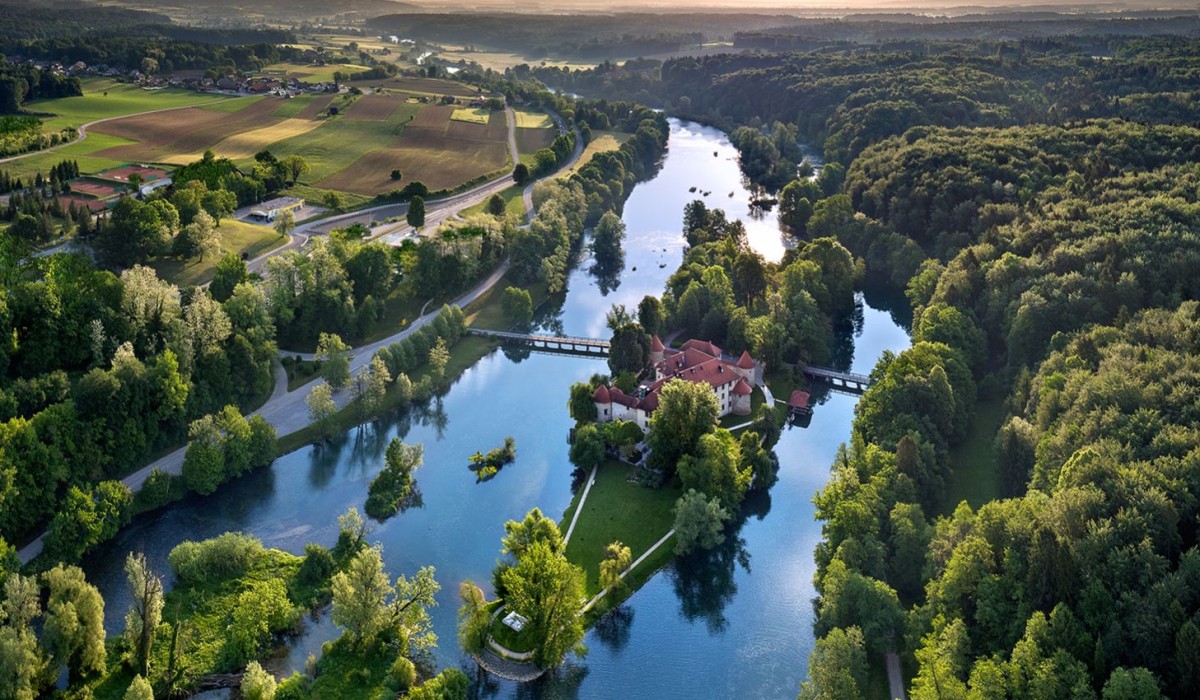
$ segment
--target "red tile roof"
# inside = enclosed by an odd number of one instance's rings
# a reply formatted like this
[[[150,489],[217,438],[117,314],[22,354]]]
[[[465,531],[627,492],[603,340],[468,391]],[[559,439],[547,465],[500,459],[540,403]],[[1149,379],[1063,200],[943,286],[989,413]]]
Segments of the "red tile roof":
[[[610,403],[610,392],[604,384],[599,384],[596,389],[593,396],[595,402],[605,404]]]
[[[807,408],[809,404],[810,394],[807,392],[800,390],[794,390],[791,394],[788,403],[790,407],[802,409]]]
[[[744,379],[740,379],[737,384],[733,387],[732,391],[735,395],[744,396],[752,393],[752,389]]]
[[[737,367],[744,369],[753,369],[755,365],[753,358],[749,355],[748,351],[744,351],[737,362]]]
[[[656,335],[652,335],[651,342],[651,348],[653,352],[661,352],[665,349],[663,344],[660,338]]]
[[[719,357],[723,354],[721,348],[710,342],[696,339],[691,339],[682,344],[680,349],[684,351],[691,350],[697,350],[713,357]]]

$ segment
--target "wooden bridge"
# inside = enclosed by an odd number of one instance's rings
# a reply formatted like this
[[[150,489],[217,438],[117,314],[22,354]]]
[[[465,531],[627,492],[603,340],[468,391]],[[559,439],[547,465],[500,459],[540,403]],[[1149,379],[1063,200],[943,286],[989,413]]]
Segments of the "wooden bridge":
[[[580,355],[600,358],[609,356],[610,342],[606,340],[578,337],[532,334],[472,328],[468,331],[475,335],[494,338],[507,343],[522,345],[536,351],[563,354]]]
[[[859,395],[865,392],[871,386],[871,379],[865,375],[814,366],[805,366],[803,370],[804,374],[811,378],[827,384],[835,392]]]

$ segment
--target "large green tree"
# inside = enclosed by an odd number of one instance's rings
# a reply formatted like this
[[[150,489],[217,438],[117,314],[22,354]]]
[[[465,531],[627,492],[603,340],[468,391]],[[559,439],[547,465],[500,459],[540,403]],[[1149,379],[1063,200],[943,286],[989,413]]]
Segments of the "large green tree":
[[[673,472],[683,457],[697,453],[701,437],[713,431],[716,427],[719,408],[716,397],[707,383],[674,379],[665,383],[660,390],[659,404],[650,419],[647,443],[651,449],[650,464],[657,468]]]
[[[568,561],[564,554],[543,541],[536,541],[521,554],[516,565],[503,571],[501,575],[506,593],[505,601],[508,607],[529,618],[528,629],[535,641],[534,661],[542,667],[553,667],[561,664],[568,652],[580,650],[584,630],[579,606],[584,594],[584,575],[582,570]]]

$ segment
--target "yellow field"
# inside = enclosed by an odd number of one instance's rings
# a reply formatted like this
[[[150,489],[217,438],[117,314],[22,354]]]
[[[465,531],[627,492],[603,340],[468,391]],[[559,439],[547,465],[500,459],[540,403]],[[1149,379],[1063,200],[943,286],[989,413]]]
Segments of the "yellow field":
[[[588,144],[575,165],[571,168],[562,172],[560,176],[567,177],[583,167],[598,153],[618,150],[623,143],[630,138],[630,135],[620,132],[593,132],[591,140]]]
[[[271,144],[284,139],[302,135],[323,124],[321,120],[291,118],[284,120],[276,124],[235,134],[221,141],[211,149],[215,155],[235,160],[251,157]],[[182,165],[201,159],[202,154],[175,154],[166,158],[165,162]]]
[[[488,124],[491,114],[490,110],[483,108],[462,108],[455,109],[450,119],[454,121],[459,121],[478,124]]]
[[[552,119],[545,113],[516,109],[514,111],[516,118],[516,128],[531,128],[535,129],[550,128],[554,126]]]

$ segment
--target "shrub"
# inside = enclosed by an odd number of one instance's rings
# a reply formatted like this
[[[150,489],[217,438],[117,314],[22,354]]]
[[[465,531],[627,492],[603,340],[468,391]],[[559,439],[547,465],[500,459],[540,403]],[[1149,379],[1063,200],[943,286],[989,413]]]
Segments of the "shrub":
[[[398,692],[409,689],[416,683],[417,677],[416,667],[411,660],[403,656],[399,656],[393,664],[390,670],[388,679],[390,687]]]
[[[180,582],[193,584],[228,578],[244,574],[254,562],[264,554],[264,549],[260,541],[253,537],[242,533],[230,532],[202,542],[186,541],[176,546],[168,555],[168,563]]]
[[[311,587],[319,585],[326,581],[333,573],[335,565],[332,555],[328,549],[315,543],[308,543],[305,548],[305,557],[296,575],[296,580],[299,585],[306,587]]]

